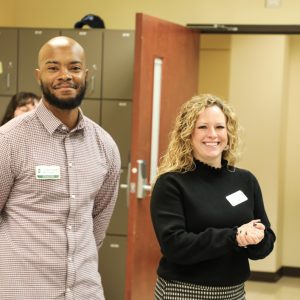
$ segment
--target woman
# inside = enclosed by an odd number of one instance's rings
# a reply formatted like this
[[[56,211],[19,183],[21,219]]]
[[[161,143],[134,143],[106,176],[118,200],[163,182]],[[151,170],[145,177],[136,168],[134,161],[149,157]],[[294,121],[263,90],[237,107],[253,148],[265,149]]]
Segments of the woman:
[[[29,92],[19,92],[12,97],[8,105],[5,113],[3,119],[2,117],[1,125],[3,125],[13,118],[22,114],[26,112],[30,111],[34,109],[38,103],[39,99],[37,95],[33,93]]]
[[[265,211],[261,192],[258,182],[253,174],[246,170],[235,167],[238,157],[239,135],[239,126],[234,112],[225,102],[213,95],[206,94],[194,97],[183,105],[171,135],[169,146],[159,166],[157,179],[153,188],[151,199],[151,216],[156,235],[161,248],[162,256],[157,270],[158,278],[155,291],[155,299],[189,299],[240,300],[245,299],[244,282],[248,279],[250,272],[248,259],[263,259],[272,251],[275,238]]]

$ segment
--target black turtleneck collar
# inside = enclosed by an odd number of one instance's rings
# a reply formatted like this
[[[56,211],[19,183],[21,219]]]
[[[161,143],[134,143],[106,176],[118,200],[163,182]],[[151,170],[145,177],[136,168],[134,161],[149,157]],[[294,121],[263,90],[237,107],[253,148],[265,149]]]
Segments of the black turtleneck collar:
[[[203,170],[205,172],[213,173],[217,174],[220,173],[228,167],[228,162],[226,160],[222,159],[221,163],[221,167],[215,167],[210,165],[195,158],[194,157],[194,162],[197,170]]]

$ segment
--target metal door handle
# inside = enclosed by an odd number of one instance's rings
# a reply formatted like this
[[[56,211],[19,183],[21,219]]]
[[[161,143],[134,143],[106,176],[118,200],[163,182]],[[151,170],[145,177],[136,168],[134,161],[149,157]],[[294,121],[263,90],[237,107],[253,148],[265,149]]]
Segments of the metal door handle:
[[[144,160],[137,160],[137,168],[132,168],[131,170],[131,165],[129,162],[128,166],[127,183],[125,184],[120,184],[120,188],[123,189],[127,189],[127,206],[129,206],[129,194],[132,193],[136,193],[136,198],[141,199],[145,197],[147,192],[151,191],[151,185],[147,185],[146,170],[146,164]],[[136,173],[137,173],[137,183],[131,182],[130,181],[131,172]]]
[[[147,184],[146,171],[146,162],[143,160],[137,160],[138,167],[137,170],[137,180],[136,197],[139,199],[143,199],[146,195],[147,192],[151,191],[151,185],[149,185]]]

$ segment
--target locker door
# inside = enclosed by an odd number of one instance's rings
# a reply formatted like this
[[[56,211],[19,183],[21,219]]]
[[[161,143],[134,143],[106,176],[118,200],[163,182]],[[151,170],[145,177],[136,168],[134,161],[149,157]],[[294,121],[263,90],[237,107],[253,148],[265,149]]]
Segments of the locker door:
[[[103,30],[99,29],[87,30],[77,30],[74,29],[70,30],[62,30],[61,33],[62,35],[70,37],[77,41],[82,45],[85,50],[86,55],[87,67],[89,71],[88,78],[86,96],[88,98],[96,99],[100,99],[101,91],[101,79],[102,57],[102,48]]]
[[[53,29],[20,29],[19,34],[19,60],[18,83],[18,91],[29,91],[41,95],[40,88],[35,79],[34,71],[38,66],[38,53],[41,46],[50,39],[56,36],[60,35],[59,30]]]
[[[110,133],[118,145],[121,157],[121,162],[122,168],[127,168],[129,160],[130,153],[131,133],[131,101],[124,101],[108,100],[106,99],[102,101],[101,123],[103,128]]]
[[[126,237],[112,236],[106,236],[103,244],[99,252],[99,270],[102,280],[104,290],[105,300],[120,300],[124,299],[125,283],[125,269],[126,257],[127,239]]]
[[[0,95],[12,95],[16,93],[17,79],[17,37],[17,29],[0,29]]]
[[[122,235],[126,236],[127,234],[128,218],[128,212],[127,199],[126,190],[120,188],[119,191],[118,197],[114,211],[107,232],[107,234],[118,235]],[[121,169],[121,173],[120,184],[126,184],[127,182],[127,175],[128,169]]]
[[[132,99],[133,66],[134,50],[134,31],[110,30],[106,30],[104,33],[103,68],[103,87],[102,99]]]
[[[11,97],[4,96],[0,96],[0,122],[1,122],[5,112],[8,104],[11,98]]]
[[[88,99],[83,99],[81,106],[81,108],[85,116],[86,116],[98,124],[100,124],[100,118],[101,106],[101,102],[100,100]]]

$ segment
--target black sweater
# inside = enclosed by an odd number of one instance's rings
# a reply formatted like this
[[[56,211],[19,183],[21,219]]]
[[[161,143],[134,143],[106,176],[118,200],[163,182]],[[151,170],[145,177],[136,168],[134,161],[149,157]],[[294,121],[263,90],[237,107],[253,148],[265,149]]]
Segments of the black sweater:
[[[184,173],[172,172],[161,175],[156,182],[152,193],[151,204],[151,215],[156,235],[160,245],[162,254],[157,273],[161,277],[168,280],[174,280],[212,286],[225,286],[239,284],[247,280],[250,274],[248,258],[253,259],[261,259],[265,257],[272,251],[275,238],[265,211],[260,187],[255,177],[249,171],[237,168],[231,169],[224,163],[221,169],[216,169],[196,160],[196,170]],[[266,227],[264,239],[258,244],[249,246],[245,248],[238,247],[236,241],[236,227],[254,219],[260,219]],[[225,197],[239,190],[249,199],[233,207]]]

